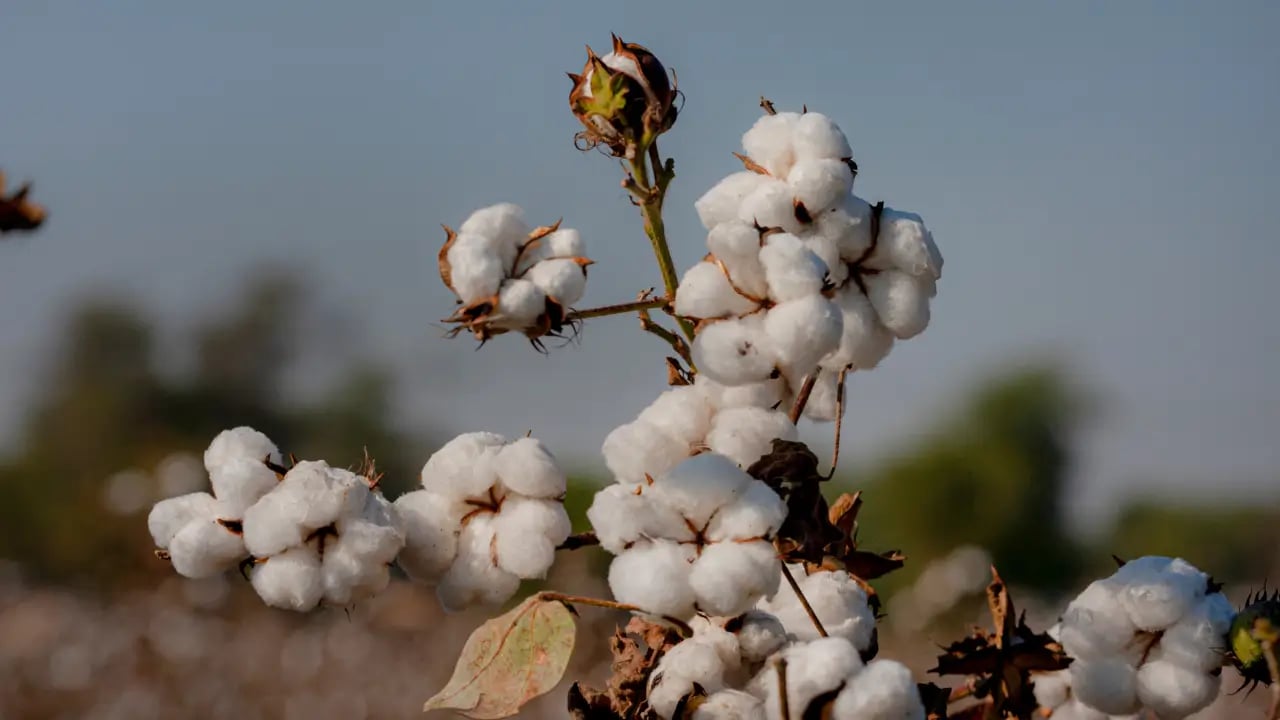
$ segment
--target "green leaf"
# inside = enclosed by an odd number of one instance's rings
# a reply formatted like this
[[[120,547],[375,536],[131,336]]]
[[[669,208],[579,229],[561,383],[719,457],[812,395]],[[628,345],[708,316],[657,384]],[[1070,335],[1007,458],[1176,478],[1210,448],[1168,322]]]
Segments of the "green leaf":
[[[423,711],[450,709],[476,720],[494,720],[514,715],[529,701],[553,689],[563,676],[574,646],[576,630],[572,611],[561,602],[544,600],[534,595],[506,614],[488,621],[474,631],[464,647],[448,685],[424,704]]]

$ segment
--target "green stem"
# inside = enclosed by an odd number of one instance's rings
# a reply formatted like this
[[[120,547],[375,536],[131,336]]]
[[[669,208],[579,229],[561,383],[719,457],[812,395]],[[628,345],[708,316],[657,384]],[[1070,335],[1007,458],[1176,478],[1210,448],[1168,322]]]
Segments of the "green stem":
[[[568,318],[578,320],[622,314],[662,308],[668,304],[668,298],[654,298],[650,299],[580,310],[575,310],[568,314]]]
[[[674,176],[673,163],[661,163],[655,140],[648,146],[648,152],[638,152],[630,162],[630,173],[638,196],[646,234],[649,238],[661,273],[668,300],[673,303],[679,281],[666,237],[662,211],[667,187]],[[695,337],[692,323],[682,318],[677,318],[683,332],[690,341]],[[654,162],[652,183],[650,179],[649,161],[651,157]]]

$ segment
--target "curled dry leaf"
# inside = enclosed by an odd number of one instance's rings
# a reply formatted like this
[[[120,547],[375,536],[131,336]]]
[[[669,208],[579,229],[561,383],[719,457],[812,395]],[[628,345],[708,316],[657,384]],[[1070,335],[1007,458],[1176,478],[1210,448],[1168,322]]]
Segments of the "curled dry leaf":
[[[544,599],[535,594],[505,615],[487,621],[473,632],[464,647],[448,685],[424,704],[423,711],[443,709],[453,710],[476,720],[492,720],[513,716],[529,701],[549,691],[559,683],[573,650],[576,630],[572,611],[564,603]]]

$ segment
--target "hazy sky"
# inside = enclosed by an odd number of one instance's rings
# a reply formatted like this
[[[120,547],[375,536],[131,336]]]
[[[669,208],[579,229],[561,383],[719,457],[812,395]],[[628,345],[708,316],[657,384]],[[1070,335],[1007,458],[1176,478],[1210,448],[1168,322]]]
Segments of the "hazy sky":
[[[947,258],[930,330],[895,349],[881,369],[856,377],[845,438],[855,463],[890,453],[930,426],[980,377],[1027,358],[1060,356],[1102,402],[1103,417],[1084,441],[1080,506],[1102,509],[1120,493],[1172,489],[1204,495],[1280,489],[1280,326],[1268,288],[1280,264],[1280,92],[1280,5],[1273,3],[781,3],[745,2],[59,3],[7,0],[0,12],[0,164],[14,182],[31,176],[53,216],[43,233],[0,246],[0,432],[8,438],[60,316],[86,290],[123,286],[171,324],[227,301],[253,264],[283,260],[308,271],[318,291],[366,327],[350,337],[352,351],[372,353],[404,371],[406,412],[441,426],[519,433],[531,427],[562,454],[590,461],[606,431],[634,415],[662,385],[661,349],[622,318],[588,324],[580,346],[540,356],[507,337],[475,353],[469,340],[444,341],[434,323],[451,305],[434,267],[443,223],[458,224],[473,208],[505,199],[520,203],[535,223],[560,218],[582,231],[596,260],[584,305],[621,301],[658,282],[639,223],[618,185],[619,171],[604,157],[574,151],[564,71],[581,68],[584,42],[605,49],[611,31],[651,46],[678,75],[687,105],[662,148],[679,163],[667,214],[677,262],[685,268],[705,252],[692,201],[736,165],[732,156],[764,93],[782,108],[806,104],[840,121],[856,150],[859,194],[923,214]]]

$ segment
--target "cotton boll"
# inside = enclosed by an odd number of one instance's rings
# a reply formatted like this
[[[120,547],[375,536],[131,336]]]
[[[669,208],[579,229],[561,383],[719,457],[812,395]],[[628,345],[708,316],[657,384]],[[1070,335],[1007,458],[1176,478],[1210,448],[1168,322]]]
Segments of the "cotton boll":
[[[295,465],[277,486],[244,512],[244,542],[250,553],[257,557],[273,555],[293,545],[299,545],[310,532],[330,524],[345,514],[356,514],[363,508],[370,490],[364,479],[348,471],[332,468],[322,461],[305,461]]]
[[[790,720],[800,720],[806,708],[817,695],[834,690],[854,676],[863,666],[858,650],[843,638],[827,637],[785,648],[781,654],[787,660],[786,688],[790,711]],[[773,667],[765,667],[752,683],[772,717],[780,705],[777,674]]]
[[[852,169],[844,162],[840,160],[814,159],[797,162],[793,167],[787,178],[787,182],[791,189],[796,201],[800,202],[812,218],[842,204],[843,197],[851,192],[853,181]]]
[[[694,386],[702,389],[713,409],[720,410],[737,407],[750,407],[773,408],[783,401],[787,391],[787,383],[781,376],[750,384],[727,386],[710,379],[704,374],[698,374],[695,379]]]
[[[580,258],[586,256],[586,248],[578,230],[570,228],[560,228],[529,245],[521,252],[513,274],[520,277],[534,265],[545,260]]]
[[[782,112],[760,117],[742,137],[742,146],[751,159],[763,167],[774,177],[785,178],[795,160],[795,148],[793,142],[793,133],[802,116],[793,112]]]
[[[842,336],[843,316],[836,305],[821,295],[815,294],[780,303],[769,310],[764,318],[764,330],[772,346],[777,348],[777,357],[783,368],[802,374],[810,373],[823,357],[839,347]]]
[[[852,263],[864,260],[872,245],[872,208],[866,201],[849,193],[844,197],[839,207],[815,216],[812,234],[833,240],[843,261]]]
[[[785,629],[779,620],[771,614],[756,610],[751,610],[732,620],[726,629],[732,628],[733,634],[737,637],[742,659],[751,663],[761,662],[785,645],[788,640]]]
[[[397,528],[356,518],[343,524],[336,539],[325,542],[321,574],[326,602],[333,605],[345,606],[375,595],[385,589],[390,579],[388,564],[393,560],[404,543],[404,536]]]
[[[743,315],[755,309],[757,304],[734,290],[723,270],[712,262],[699,262],[688,270],[681,280],[676,294],[675,311],[679,316],[703,319],[711,319]]]
[[[513,491],[529,497],[542,498],[554,498],[562,495],[566,492],[567,479],[555,458],[541,441],[526,436],[500,448],[493,460],[493,466],[503,486]]]
[[[677,543],[668,541],[654,541],[648,544],[636,546],[615,557],[610,567],[608,581],[614,597],[620,602],[633,604],[652,614],[686,618],[693,614],[695,597],[689,583],[691,552]]]
[[[510,279],[502,282],[498,297],[498,302],[490,319],[495,327],[513,330],[520,330],[535,326],[537,322],[537,318],[545,312],[547,297],[543,290],[530,280],[524,279]]]
[[[269,606],[302,612],[314,609],[322,599],[323,593],[320,556],[311,546],[298,546],[272,556],[254,566],[251,577],[251,584],[262,600]]]
[[[214,493],[218,500],[218,512],[221,517],[241,519],[245,510],[277,485],[278,478],[274,471],[267,467],[261,458],[242,457],[216,464],[210,474],[210,478]]]
[[[772,375],[777,361],[775,352],[763,330],[763,319],[753,315],[743,318],[718,321],[704,327],[696,336],[692,348],[693,360],[699,371],[718,383],[732,386],[763,382]]]
[[[706,441],[707,445],[712,451],[725,456],[745,469],[761,457],[771,452],[773,439],[795,440],[797,436],[796,429],[785,414],[779,411],[750,407],[724,409],[716,415]]]
[[[898,271],[883,271],[864,276],[868,297],[882,323],[898,338],[907,339],[919,334],[927,327],[930,319],[929,299],[934,293],[933,280],[927,276],[921,277],[912,276]]]
[[[699,217],[705,228],[712,231],[716,226],[738,219],[739,209],[744,199],[761,186],[768,182],[770,178],[751,171],[743,171],[729,175],[720,181],[696,201],[694,205]]]
[[[916,276],[927,276],[937,280],[941,275],[943,260],[930,232],[926,229],[920,215],[886,208],[881,215],[876,251],[866,260],[867,267],[883,270],[895,269]]]
[[[1203,595],[1207,587],[1207,576],[1181,559],[1171,561],[1163,572],[1146,574],[1130,581],[1119,596],[1120,601],[1136,626],[1140,629],[1154,632],[1168,627],[1188,612]]]
[[[543,578],[554,561],[556,548],[571,534],[571,524],[563,505],[556,501],[509,496],[504,502],[494,521],[495,539],[493,549],[499,567],[521,578]]]
[[[827,277],[831,284],[838,287],[845,284],[849,276],[849,266],[840,256],[839,239],[820,234],[810,234],[801,238],[804,243],[824,264],[827,269]]]
[[[1068,654],[1077,658],[1090,658],[1115,655],[1121,652],[1131,641],[1136,629],[1120,603],[1118,595],[1121,589],[1111,580],[1099,580],[1092,583],[1069,604],[1063,615],[1061,629],[1061,641]]]
[[[690,584],[697,598],[698,607],[705,612],[717,615],[731,615],[746,611],[762,596],[776,592],[781,577],[776,551],[770,542],[761,540],[746,543],[738,542],[713,543],[707,546],[693,566],[690,576]]]
[[[822,361],[826,367],[835,368],[851,365],[856,369],[871,369],[877,366],[893,347],[894,336],[882,323],[870,300],[853,284],[837,292],[833,300],[842,313],[842,332],[839,344],[835,350]]]
[[[651,708],[662,718],[672,718],[681,699],[693,691],[695,683],[709,693],[723,689],[725,668],[722,657],[715,647],[697,638],[691,638],[678,643],[663,655],[650,678],[647,690],[647,699]]]
[[[792,132],[794,152],[798,160],[802,161],[818,159],[839,160],[852,159],[853,153],[846,137],[837,124],[828,117],[819,113],[809,112],[803,114],[795,121]]]
[[[736,220],[732,220],[717,225],[710,230],[707,237],[707,245],[709,250],[728,272],[733,285],[743,292],[753,297],[764,297],[767,293],[764,271],[759,259],[759,251],[762,245],[759,231],[753,225]]]
[[[456,498],[478,497],[484,496],[497,480],[489,450],[495,454],[505,443],[505,438],[497,434],[485,432],[473,432],[460,435],[451,440],[434,453],[426,462],[420,474],[422,486],[426,489]]]
[[[692,720],[763,720],[767,717],[761,700],[748,693],[730,689],[712,693],[693,711]]]
[[[460,236],[445,255],[450,267],[450,285],[462,302],[468,304],[496,295],[507,271],[508,267],[499,256],[490,251],[482,240],[463,242],[464,236]]]
[[[763,482],[753,480],[747,484],[746,488],[736,500],[721,506],[711,519],[706,530],[707,539],[715,544],[731,540],[771,537],[780,527],[787,514],[786,504],[776,492]]]
[[[1070,673],[1064,670],[1054,672],[1040,673],[1032,676],[1033,686],[1033,693],[1038,705],[1045,708],[1054,709],[1066,703],[1071,698]]]
[[[510,203],[500,203],[477,210],[468,217],[459,228],[459,234],[473,234],[486,238],[490,252],[497,255],[505,267],[511,267],[519,245],[525,241],[530,233],[530,228],[524,220],[522,208]]]
[[[804,409],[804,416],[812,420],[823,422],[833,421],[838,415],[839,384],[838,371],[823,368],[819,371]]]
[[[269,459],[277,463],[281,459],[277,446],[264,434],[248,426],[242,426],[223,431],[216,436],[205,451],[203,458],[206,470],[212,474],[220,467],[233,461],[244,459],[263,461]]]
[[[495,528],[493,516],[486,514],[480,514],[472,517],[462,530],[459,537],[457,557],[442,577],[436,589],[438,600],[446,611],[457,611],[476,603],[496,605],[506,601],[515,593],[519,585],[519,579],[514,575],[496,566],[493,559],[494,532]]]
[[[647,496],[642,495],[643,484],[611,484],[597,492],[587,513],[587,517],[596,533],[602,547],[610,553],[618,555],[635,543],[651,536],[664,537],[681,540],[692,539],[693,535],[685,526],[683,518],[677,513],[657,503],[650,502]],[[687,535],[678,533],[682,527]]]
[[[204,578],[219,574],[231,568],[248,555],[241,537],[212,519],[196,519],[186,524],[172,539],[167,549],[174,569],[183,576],[196,579]]]
[[[1151,661],[1138,668],[1136,684],[1138,698],[1142,705],[1153,711],[1163,720],[1179,720],[1208,706],[1216,697],[1220,688],[1220,678],[1192,669],[1185,668],[1169,662]]]
[[[661,430],[676,439],[692,443],[701,441],[710,429],[713,409],[702,386],[696,385],[676,387],[663,392],[637,417],[637,421]]]
[[[148,527],[156,547],[163,549],[168,548],[175,535],[189,523],[197,519],[214,519],[216,501],[212,495],[204,492],[197,492],[166,499],[155,504],[148,516]]]
[[[1126,585],[1141,581],[1145,581],[1163,574],[1171,565],[1173,558],[1161,556],[1144,556],[1128,561],[1112,575],[1111,580],[1118,585]]]
[[[688,440],[677,439],[648,423],[636,421],[617,427],[607,436],[601,449],[607,466],[617,481],[634,483],[644,481],[646,477],[655,477],[664,473],[690,455],[691,448]]]
[[[797,214],[796,199],[791,189],[786,183],[778,181],[769,181],[759,187],[745,198],[739,209],[738,220],[752,226],[762,228],[779,228],[785,232],[797,234],[807,229],[809,223],[801,221]]]
[[[703,527],[720,508],[733,502],[744,495],[749,483],[757,482],[742,470],[730,459],[712,452],[700,454],[683,461],[661,477],[649,490],[651,500],[679,513],[696,527]]]
[[[869,649],[875,625],[874,614],[868,605],[866,594],[847,572],[839,571],[819,571],[805,576],[803,566],[793,566],[793,572],[803,593],[830,636],[842,638],[852,643],[859,651]],[[820,636],[789,584],[782,584],[775,595],[759,603],[758,608],[776,616],[790,634],[801,640],[811,640]]]
[[[457,544],[461,515],[458,511],[458,503],[444,496],[422,490],[403,494],[393,503],[406,535],[405,545],[398,558],[398,564],[412,577],[419,580],[435,580],[448,569],[457,553]]]
[[[543,291],[546,295],[564,306],[570,306],[578,302],[584,294],[587,277],[585,269],[578,261],[571,259],[551,259],[537,263],[523,276]]]
[[[833,708],[833,718],[841,720],[925,720],[925,711],[915,680],[907,667],[893,660],[876,660],[867,665],[836,698]]]
[[[770,299],[780,303],[819,293],[824,287],[828,269],[821,259],[796,236],[784,233],[769,236],[760,252],[760,260],[764,268],[769,291]]]
[[[1052,716],[1053,720],[1116,720],[1115,716],[1108,715],[1085,705],[1074,698],[1055,709]],[[1123,720],[1140,720],[1139,718],[1126,716]]]
[[[1074,695],[1082,703],[1105,713],[1119,715],[1136,712],[1140,706],[1136,689],[1136,673],[1133,667],[1118,657],[1101,657],[1072,663],[1069,668]]]
[[[1223,666],[1228,643],[1227,636],[1234,610],[1224,596],[1219,593],[1214,593],[1200,601],[1190,612],[1165,630],[1158,645],[1159,658],[1191,669],[1208,672]]]

